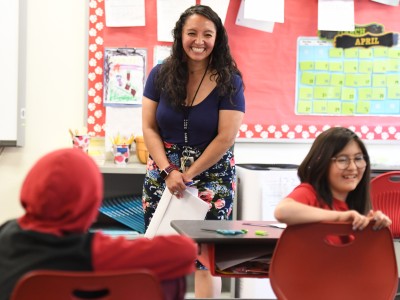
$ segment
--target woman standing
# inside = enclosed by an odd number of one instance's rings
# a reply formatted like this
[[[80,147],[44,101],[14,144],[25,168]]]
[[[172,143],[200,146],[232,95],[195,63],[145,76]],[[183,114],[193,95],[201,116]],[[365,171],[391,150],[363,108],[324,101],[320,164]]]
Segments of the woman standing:
[[[171,54],[164,63],[153,68],[148,77],[144,92],[142,111],[144,139],[150,154],[143,190],[143,202],[145,213],[145,223],[148,227],[165,187],[178,197],[181,197],[187,182],[196,181],[199,197],[208,202],[210,208],[206,217],[209,220],[231,220],[236,179],[233,145],[244,115],[245,108],[244,89],[241,73],[230,53],[226,31],[218,15],[209,6],[197,5],[189,8],[182,13],[173,31],[174,40]],[[199,262],[195,276],[195,297],[218,297],[221,291],[221,278],[213,277]]]

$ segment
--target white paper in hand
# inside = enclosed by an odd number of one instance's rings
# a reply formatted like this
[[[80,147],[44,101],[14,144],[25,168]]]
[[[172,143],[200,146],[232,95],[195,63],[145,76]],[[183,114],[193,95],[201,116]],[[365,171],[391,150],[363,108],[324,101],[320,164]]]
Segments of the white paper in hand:
[[[170,191],[166,188],[161,198],[156,210],[144,235],[144,237],[151,238],[157,235],[179,234],[172,228],[170,224],[172,220],[204,220],[209,208],[208,204],[194,194],[190,187],[183,192],[183,197],[179,199],[170,193]]]

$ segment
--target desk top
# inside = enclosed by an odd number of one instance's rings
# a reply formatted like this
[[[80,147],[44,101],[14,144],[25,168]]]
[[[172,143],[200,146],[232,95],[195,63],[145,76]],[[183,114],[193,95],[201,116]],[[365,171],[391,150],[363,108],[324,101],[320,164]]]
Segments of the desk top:
[[[257,243],[276,243],[284,229],[273,227],[270,224],[277,224],[277,222],[265,221],[257,221],[237,220],[233,221],[221,220],[171,220],[171,226],[179,233],[190,237],[198,243],[219,243],[223,244],[234,243],[242,243],[246,244]],[[219,234],[216,232],[201,230],[204,229],[225,229],[240,230],[245,229],[249,231],[245,234],[227,236]],[[264,230],[268,235],[262,236],[254,234],[256,230]],[[253,224],[251,225],[243,225],[245,224]]]

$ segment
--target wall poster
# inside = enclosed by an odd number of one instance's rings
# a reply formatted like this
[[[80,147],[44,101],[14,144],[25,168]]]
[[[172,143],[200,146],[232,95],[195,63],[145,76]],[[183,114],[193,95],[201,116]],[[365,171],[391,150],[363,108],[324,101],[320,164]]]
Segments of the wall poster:
[[[144,86],[146,70],[146,58],[147,52],[145,49],[127,48],[105,48],[104,67],[104,105],[109,105],[113,104],[117,105],[124,104],[141,104],[142,97]]]
[[[302,37],[298,38],[296,93],[296,113],[304,115],[361,116],[400,116],[400,48],[397,44],[398,35],[391,33],[383,33],[376,35],[365,33],[359,35],[352,33],[350,34],[338,34],[331,40],[308,37]]]
[[[391,6],[372,1],[362,0],[354,0],[354,22],[359,25],[370,25],[365,33],[358,29],[353,33],[346,33],[360,38],[354,47],[334,47],[332,37],[318,35],[318,0],[285,0],[284,23],[274,23],[273,33],[242,26],[237,22],[241,0],[230,0],[224,24],[227,31],[232,55],[243,75],[245,87],[246,109],[244,120],[237,137],[239,141],[292,141],[311,140],[328,127],[341,126],[352,128],[362,139],[392,142],[400,140],[400,124],[398,75],[399,49],[398,41],[393,38],[400,32],[400,6]],[[90,135],[105,136],[105,104],[111,99],[104,99],[104,77],[103,70],[105,54],[104,49],[123,47],[129,48],[138,47],[147,49],[146,76],[150,71],[157,56],[158,47],[171,46],[171,42],[161,42],[157,40],[157,0],[149,0],[145,2],[145,26],[123,27],[105,27],[104,0],[89,0],[89,30],[88,105],[88,127]],[[377,45],[387,33],[391,34],[393,45]],[[367,40],[371,44],[366,47]]]

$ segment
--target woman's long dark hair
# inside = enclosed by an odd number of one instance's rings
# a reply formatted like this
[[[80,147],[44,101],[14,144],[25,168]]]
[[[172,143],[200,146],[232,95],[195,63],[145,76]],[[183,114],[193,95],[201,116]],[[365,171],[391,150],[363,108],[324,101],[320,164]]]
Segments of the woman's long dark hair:
[[[231,97],[235,92],[235,88],[233,82],[233,76],[236,74],[242,76],[230,52],[228,41],[228,36],[220,18],[210,7],[203,5],[196,5],[189,8],[182,13],[172,32],[174,39],[171,55],[164,61],[156,78],[156,88],[166,94],[168,99],[174,107],[181,107],[187,96],[186,88],[188,80],[188,68],[186,60],[186,55],[182,43],[182,29],[188,17],[195,14],[201,15],[212,21],[216,28],[216,39],[214,48],[210,56],[209,64],[208,68],[212,71],[212,75],[215,79],[219,90],[219,96],[227,96]]]
[[[370,198],[370,164],[368,154],[365,145],[357,135],[349,129],[341,127],[333,127],[321,133],[315,140],[308,154],[298,168],[298,175],[302,183],[308,183],[312,185],[316,191],[320,202],[329,205],[332,209],[333,198],[328,179],[328,175],[332,160],[339,152],[343,150],[350,141],[355,141],[359,146],[367,163],[362,179],[355,189],[347,195],[346,202],[350,209],[353,209],[362,214],[366,214],[371,207]]]

